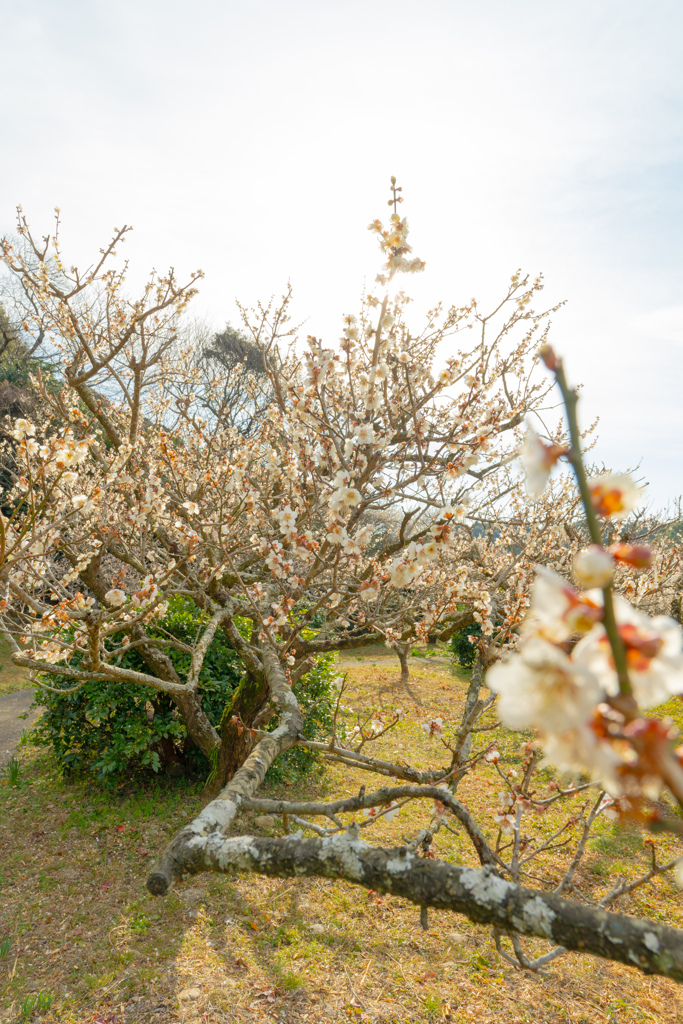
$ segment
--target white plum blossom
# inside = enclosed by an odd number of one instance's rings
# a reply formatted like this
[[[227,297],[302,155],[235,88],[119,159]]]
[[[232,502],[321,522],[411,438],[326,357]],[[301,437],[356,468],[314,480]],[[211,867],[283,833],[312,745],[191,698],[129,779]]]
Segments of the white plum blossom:
[[[519,652],[510,656],[507,661],[494,664],[487,672],[486,683],[492,691],[498,694],[497,710],[500,718],[507,727],[514,729],[535,728],[551,734],[560,734],[573,726],[583,726],[602,697],[603,689],[596,675],[583,664],[577,664],[561,649],[539,636],[533,636],[524,642]]]
[[[438,738],[442,736],[444,721],[442,717],[437,717],[422,724],[422,728],[430,738],[434,736]]]
[[[541,497],[546,487],[551,472],[560,457],[566,453],[566,449],[559,445],[545,443],[531,425],[527,422],[527,431],[520,452],[520,459],[525,476],[525,484],[528,495],[535,500]]]
[[[350,486],[343,485],[331,493],[328,503],[329,507],[332,511],[340,511],[345,508],[357,506],[362,500],[362,496],[360,492],[357,488]]]
[[[620,474],[606,473],[588,480],[588,486],[593,507],[600,516],[618,521],[628,516],[643,500],[644,489],[637,486],[629,474]]]
[[[394,587],[401,588],[407,587],[413,580],[419,568],[402,560],[391,564],[388,569],[389,577],[391,583]]]
[[[359,444],[372,444],[375,439],[374,429],[372,423],[368,424],[365,424],[357,428],[356,434]]]
[[[125,591],[118,589],[110,589],[105,595],[105,599],[110,606],[115,607],[120,607],[125,603],[126,597]]]
[[[573,571],[578,582],[584,589],[603,588],[611,583],[614,575],[615,563],[613,558],[602,546],[594,544],[578,553],[574,558]]]
[[[454,508],[450,503],[444,506],[437,511],[437,518],[449,521],[455,519],[461,519],[465,516],[466,508],[464,503]],[[456,475],[460,475],[459,471]]]
[[[587,633],[602,617],[602,595],[600,591],[587,594],[578,593],[562,576],[543,566],[535,566],[536,575],[532,590],[531,605],[524,627],[525,633],[537,633],[554,643],[561,643],[573,636]]]
[[[508,791],[499,791],[498,797],[500,808],[498,812],[494,815],[494,819],[498,825],[501,832],[505,835],[513,834],[517,815],[513,812],[515,808],[515,796]]]
[[[672,696],[683,692],[683,631],[675,620],[666,616],[657,616],[650,618],[620,598],[615,597],[615,611],[618,629],[626,650],[629,677],[635,697],[640,707],[645,709],[664,703]],[[599,624],[578,643],[572,655],[576,664],[588,669],[598,680],[604,691],[611,696],[617,695],[619,688],[610,646],[603,626]]]
[[[399,813],[400,807],[394,800],[384,808],[375,806],[363,809],[363,813],[367,818],[374,819],[378,818],[390,822]]]
[[[364,582],[359,589],[359,597],[366,602],[371,602],[377,600],[380,594],[379,585],[375,580],[370,582]]]
[[[21,440],[27,437],[31,437],[35,435],[35,427],[29,420],[21,418],[14,421],[14,426],[11,432],[12,436],[17,440]]]
[[[625,796],[615,796],[605,793],[598,808],[598,813],[603,815],[610,820],[617,820],[622,812],[627,812],[632,809],[632,803]]]
[[[361,492],[356,488],[352,487],[344,488],[342,499],[344,504],[349,507],[353,507],[357,505],[361,502],[362,498]]]
[[[291,527],[295,526],[297,517],[291,506],[287,505],[278,511],[276,515],[282,532],[287,532]]]

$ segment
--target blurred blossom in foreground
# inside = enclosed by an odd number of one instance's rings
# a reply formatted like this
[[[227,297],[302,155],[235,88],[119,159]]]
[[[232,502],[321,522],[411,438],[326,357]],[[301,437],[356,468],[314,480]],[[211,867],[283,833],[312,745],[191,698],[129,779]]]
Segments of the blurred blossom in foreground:
[[[615,611],[619,633],[626,648],[629,676],[635,697],[640,707],[646,709],[665,702],[673,695],[683,692],[683,638],[681,626],[669,616],[657,616],[650,618],[619,597],[615,597]],[[611,650],[604,628],[600,623],[575,647],[573,660],[589,669],[595,676],[604,692],[610,696],[616,696],[619,691]]]
[[[585,666],[577,664],[561,649],[540,636],[533,636],[522,645],[521,651],[504,662],[498,662],[489,669],[486,681],[491,690],[499,694],[498,713],[504,724],[513,729],[537,728],[549,732],[561,732],[573,725],[581,725],[589,716],[601,697],[600,685],[596,677]]]
[[[617,521],[625,518],[643,501],[644,489],[637,486],[629,474],[618,474],[606,473],[588,480],[588,485],[594,510],[600,517],[609,518]]]
[[[654,560],[654,554],[651,548],[642,544],[631,544],[622,542],[613,544],[609,549],[610,553],[615,560],[631,566],[632,568],[641,569],[650,568]]]
[[[536,566],[536,577],[532,590],[530,611],[524,625],[524,634],[536,634],[544,637],[552,643],[558,644],[578,635],[587,633],[602,617],[602,594],[585,595],[580,593],[557,573],[542,566]]]
[[[526,491],[533,500],[540,498],[546,487],[551,472],[560,457],[568,452],[565,447],[544,442],[531,425],[527,422],[527,431],[520,450],[520,459],[525,476]]]
[[[611,648],[602,619],[602,592],[598,589],[581,596],[556,573],[539,568],[529,615],[519,651],[488,669],[486,683],[498,696],[498,715],[505,725],[514,729],[534,728],[538,731],[547,759],[561,769],[586,771],[617,796],[637,778],[640,791],[646,796],[646,777],[639,777],[621,737],[622,729],[633,729],[603,701],[618,696],[620,689]],[[666,616],[648,617],[617,595],[614,599],[616,626],[625,648],[630,684],[639,709],[652,708],[683,692],[683,631],[676,621]],[[611,733],[605,725],[615,713],[621,724]],[[582,631],[586,634],[569,652],[570,639]],[[641,726],[661,727],[663,723],[638,719]]]
[[[581,586],[588,589],[595,588],[604,588],[612,582],[615,565],[613,557],[600,545],[593,545],[579,552],[574,559],[573,567],[574,575]]]

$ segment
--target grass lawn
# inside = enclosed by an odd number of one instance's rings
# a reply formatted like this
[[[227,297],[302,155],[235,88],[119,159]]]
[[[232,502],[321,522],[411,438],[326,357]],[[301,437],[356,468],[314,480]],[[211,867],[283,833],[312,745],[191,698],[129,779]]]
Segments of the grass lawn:
[[[0,695],[31,688],[31,684],[28,677],[28,670],[14,665],[11,659],[10,650],[6,641],[0,637]]]
[[[278,1021],[476,1022],[480,1024],[593,1024],[599,1022],[679,1022],[683,1017],[683,987],[599,960],[570,955],[551,963],[546,978],[514,970],[497,957],[489,931],[451,914],[429,911],[429,932],[421,931],[418,910],[401,899],[369,893],[342,882],[200,875],[178,886],[163,902],[148,895],[143,885],[150,862],[176,830],[202,807],[201,792],[188,782],[160,779],[110,795],[87,780],[64,781],[48,753],[27,744],[19,747],[20,787],[0,783],[0,1022],[38,1020],[63,1024]],[[400,726],[372,745],[378,755],[403,758],[419,767],[448,762],[448,753],[425,735],[420,723],[438,713],[455,723],[464,698],[466,678],[454,678],[439,659],[412,659],[413,695],[394,689],[398,663],[370,650],[346,658],[348,715],[401,706],[407,714]],[[608,890],[619,874],[634,878],[648,855],[637,832],[600,818],[577,879],[582,892],[593,897]],[[619,909],[683,927],[683,897],[670,879],[660,878],[622,901]],[[271,795],[352,794],[363,784],[373,789],[383,780],[345,768],[332,767],[303,785],[272,785]],[[459,793],[495,838],[493,816],[500,780],[490,764],[463,782]],[[431,806],[409,803],[391,823],[378,822],[365,830],[368,841],[381,845],[409,840],[428,822]],[[437,856],[459,863],[476,863],[462,834],[441,829],[434,842]],[[519,734],[506,734],[501,744],[506,772],[522,762]],[[535,874],[550,883],[570,855],[556,850],[555,859],[537,860]],[[552,811],[527,826],[534,836],[548,833],[560,821],[561,809]],[[657,840],[663,858],[676,852],[673,840]],[[264,834],[248,819],[248,831]]]

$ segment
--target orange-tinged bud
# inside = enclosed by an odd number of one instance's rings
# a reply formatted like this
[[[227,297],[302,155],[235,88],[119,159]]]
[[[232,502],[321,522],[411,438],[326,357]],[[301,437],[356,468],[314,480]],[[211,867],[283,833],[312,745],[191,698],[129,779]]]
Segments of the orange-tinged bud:
[[[556,354],[551,345],[545,345],[539,350],[539,355],[544,364],[551,372],[556,373],[561,365],[561,359]]]
[[[651,548],[645,545],[622,543],[612,545],[609,550],[614,559],[638,569],[650,568],[652,566],[654,554]]]
[[[618,627],[619,633],[626,649],[626,656],[629,667],[637,671],[647,671],[651,660],[659,654],[664,644],[663,639],[654,631],[643,631],[629,622]]]

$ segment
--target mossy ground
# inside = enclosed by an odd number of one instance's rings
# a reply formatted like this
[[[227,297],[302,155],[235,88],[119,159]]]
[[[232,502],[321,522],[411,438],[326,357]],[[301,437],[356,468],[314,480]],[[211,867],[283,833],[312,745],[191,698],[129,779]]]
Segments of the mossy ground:
[[[180,885],[164,902],[151,898],[143,887],[148,866],[176,829],[198,812],[203,802],[199,788],[181,780],[162,779],[109,794],[83,779],[63,780],[46,752],[25,744],[19,749],[20,787],[0,786],[0,1021],[39,1020],[53,1024],[96,1024],[261,1021],[475,1022],[482,1024],[637,1022],[679,1022],[683,1017],[683,987],[607,962],[570,955],[552,963],[545,978],[513,970],[497,956],[489,931],[447,913],[430,912],[428,933],[421,930],[418,910],[405,901],[325,880],[281,880],[200,876]],[[370,649],[346,659],[348,715],[402,706],[406,720],[374,744],[377,753],[424,767],[449,760],[420,727],[425,718],[439,714],[454,723],[464,700],[467,678],[452,676],[441,658],[411,660],[413,696],[396,689],[397,663]],[[610,888],[619,873],[632,878],[646,862],[647,850],[638,831],[601,818],[577,879],[582,892],[593,896]],[[669,878],[661,878],[623,901],[618,909],[683,926],[682,894]],[[273,788],[271,793],[306,796],[355,793],[362,783],[371,788],[383,781],[363,773],[332,767],[306,785]],[[461,794],[494,837],[493,809],[501,782],[490,765],[464,782]],[[409,803],[390,824],[378,822],[365,831],[367,840],[383,846],[410,838],[426,823],[431,807]],[[476,863],[462,833],[442,830],[435,842],[437,856],[457,862]],[[536,862],[535,873],[547,883],[557,877],[570,854],[562,850]],[[501,743],[507,772],[521,765],[520,735],[505,734]],[[555,828],[566,811],[556,806],[529,826],[540,833]],[[663,857],[676,851],[674,842],[659,839]],[[257,835],[259,830],[249,818],[245,827]],[[667,710],[679,716],[680,701]]]

